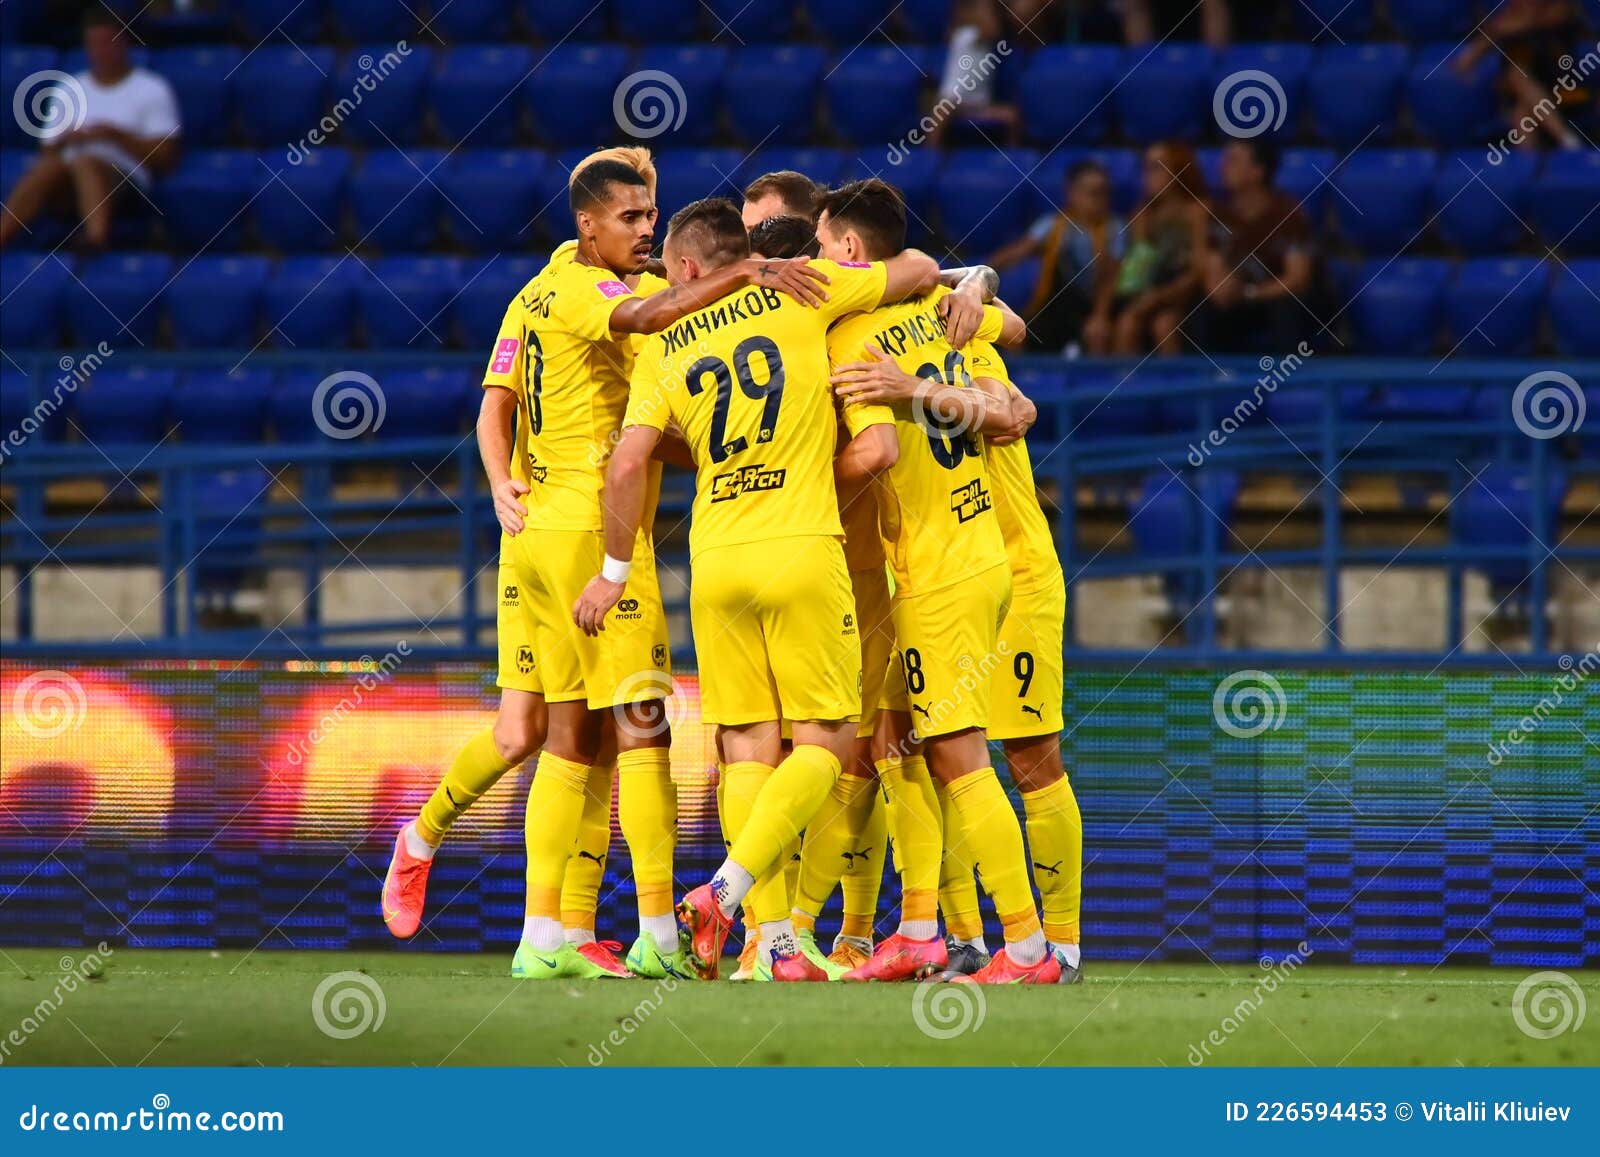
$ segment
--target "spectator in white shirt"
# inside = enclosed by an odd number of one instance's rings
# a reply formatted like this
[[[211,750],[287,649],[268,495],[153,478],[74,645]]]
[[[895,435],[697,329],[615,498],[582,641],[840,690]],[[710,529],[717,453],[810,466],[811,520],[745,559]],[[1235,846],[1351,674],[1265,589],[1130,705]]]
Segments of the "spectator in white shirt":
[[[130,63],[126,32],[108,11],[92,11],[85,21],[83,41],[90,66],[57,94],[65,113],[59,134],[46,137],[39,157],[12,189],[0,217],[0,247],[13,243],[40,214],[60,204],[75,205],[85,247],[99,251],[109,244],[113,210],[130,182],[142,193],[149,189],[153,176],[168,172],[177,161],[180,124],[176,100],[166,79]]]

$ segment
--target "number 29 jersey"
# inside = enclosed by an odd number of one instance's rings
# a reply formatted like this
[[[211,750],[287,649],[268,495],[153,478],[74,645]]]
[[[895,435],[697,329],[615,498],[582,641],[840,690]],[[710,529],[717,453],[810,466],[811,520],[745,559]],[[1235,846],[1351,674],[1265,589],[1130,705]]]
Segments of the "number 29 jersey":
[[[771,289],[752,287],[737,290],[649,339],[637,353],[624,425],[663,429],[671,422],[683,432],[695,462],[697,475],[690,536],[691,557],[712,548],[793,536],[842,536],[833,468],[838,418],[829,381],[826,328],[841,315],[877,307],[887,282],[883,264],[845,265],[819,259],[811,266],[829,276],[828,300],[813,308]],[[847,406],[843,418],[852,436],[871,425],[893,421],[887,407]]]

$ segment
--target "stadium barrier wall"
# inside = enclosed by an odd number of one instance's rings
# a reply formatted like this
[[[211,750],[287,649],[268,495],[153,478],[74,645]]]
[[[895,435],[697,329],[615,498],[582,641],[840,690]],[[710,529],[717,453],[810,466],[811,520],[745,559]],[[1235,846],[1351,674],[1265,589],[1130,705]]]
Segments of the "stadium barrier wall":
[[[1091,959],[1273,960],[1308,943],[1320,960],[1419,966],[1455,962],[1567,967],[1600,964],[1600,663],[1592,654],[1573,666],[1535,674],[1458,671],[1074,669],[1066,677],[1064,750],[1086,821],[1084,940]],[[396,826],[422,804],[463,739],[490,722],[498,695],[487,663],[434,663],[399,651],[353,663],[204,660],[36,664],[0,660],[0,944],[341,948],[391,945],[379,916],[378,892]],[[400,950],[510,951],[521,926],[525,770],[509,775],[459,822],[434,867],[427,929]],[[697,678],[686,674],[670,704],[681,823],[680,882],[701,880],[723,854],[715,818],[710,728],[699,720]],[[598,932],[619,938],[630,929],[633,907],[626,848],[614,826]],[[885,931],[898,898],[890,877],[878,909]],[[837,898],[819,929],[832,935]]]

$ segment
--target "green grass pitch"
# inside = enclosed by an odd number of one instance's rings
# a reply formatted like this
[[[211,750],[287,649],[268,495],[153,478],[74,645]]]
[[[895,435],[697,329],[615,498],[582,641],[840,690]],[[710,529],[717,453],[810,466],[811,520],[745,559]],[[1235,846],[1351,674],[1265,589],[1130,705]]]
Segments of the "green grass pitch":
[[[62,992],[59,949],[0,949],[0,1063],[30,1065],[568,1065],[1189,1065],[1198,1057],[1214,1065],[1591,1065],[1600,1063],[1600,1030],[1580,1026],[1548,1040],[1528,1036],[1513,1018],[1513,993],[1527,970],[1389,968],[1304,965],[1262,991],[1262,973],[1247,965],[1094,963],[1081,987],[995,989],[964,985],[876,985],[668,984],[646,981],[539,984],[509,979],[509,956],[333,952],[116,950],[97,976]],[[1585,1003],[1600,1006],[1600,975],[1576,973]]]

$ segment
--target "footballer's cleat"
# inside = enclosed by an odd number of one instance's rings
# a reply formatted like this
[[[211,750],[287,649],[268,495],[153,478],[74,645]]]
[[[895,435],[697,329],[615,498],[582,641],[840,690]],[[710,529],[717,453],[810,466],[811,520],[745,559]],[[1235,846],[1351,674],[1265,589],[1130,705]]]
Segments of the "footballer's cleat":
[[[840,979],[849,968],[832,962],[821,950],[816,942],[814,931],[808,929],[797,931],[796,938],[801,955],[823,973],[823,979],[831,981]],[[775,964],[774,973],[778,972]]]
[[[731,918],[722,912],[708,882],[690,891],[677,906],[676,912],[688,935],[687,944],[690,966],[700,979],[713,980],[718,978],[722,950],[731,928]]]
[[[525,942],[520,944],[514,956],[511,973],[514,979],[536,980],[625,978],[630,975],[612,955],[606,963],[604,947],[586,944],[583,948],[597,948],[601,950],[592,955],[564,940],[556,950],[546,952],[537,950]]]
[[[756,969],[759,947],[759,942],[756,936],[747,932],[745,941],[739,956],[735,972],[730,976],[730,980],[737,981],[748,981],[756,978]]]
[[[771,976],[774,981],[783,982],[826,982],[832,979],[824,968],[802,953],[798,952],[793,954],[775,956],[771,965]]]
[[[972,945],[958,940],[948,935],[945,940],[948,958],[948,972],[957,975],[972,976],[991,963],[991,956]]]
[[[832,951],[828,957],[829,964],[841,970],[839,978],[843,979],[843,974],[864,965],[871,957],[871,947],[863,947],[859,942],[841,937],[836,938]]]
[[[1059,965],[1061,973],[1057,983],[1062,984],[1079,984],[1083,983],[1081,960],[1077,966],[1069,963],[1065,953],[1060,946],[1052,945],[1051,952]]]
[[[664,979],[671,978],[687,980],[696,979],[690,966],[683,932],[679,931],[677,950],[669,953],[661,951],[653,935],[643,932],[628,950],[625,959],[626,968],[633,976],[648,979]]]
[[[883,981],[922,980],[944,971],[947,965],[947,956],[944,941],[936,937],[925,940],[914,940],[895,933],[880,943],[868,962],[844,975],[844,979],[851,981]]]
[[[758,948],[750,979],[755,982],[771,982],[774,978],[771,957],[769,953]]]
[[[617,954],[624,948],[619,941],[593,941],[577,946],[578,953],[611,976],[623,978],[633,978],[633,974],[623,963]]]
[[[989,964],[971,977],[972,981],[982,984],[1056,984],[1060,978],[1061,968],[1054,954],[1047,952],[1038,963],[1027,967],[1013,962],[1004,948],[993,956]]]
[[[419,930],[424,910],[427,881],[432,861],[413,856],[406,845],[405,830],[397,834],[393,854],[382,887],[382,913],[386,926],[395,937],[404,939],[412,937]]]

